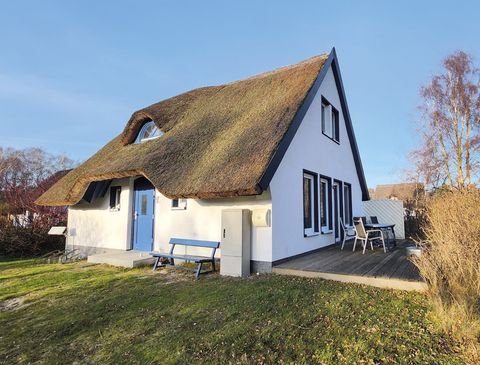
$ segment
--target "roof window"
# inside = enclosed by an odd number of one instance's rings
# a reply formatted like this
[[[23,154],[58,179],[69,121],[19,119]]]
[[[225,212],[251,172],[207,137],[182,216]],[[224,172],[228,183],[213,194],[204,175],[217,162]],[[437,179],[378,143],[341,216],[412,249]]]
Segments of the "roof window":
[[[153,121],[154,120],[150,120],[146,122],[145,122],[141,128],[134,143],[142,143],[162,136],[163,132],[157,127]]]

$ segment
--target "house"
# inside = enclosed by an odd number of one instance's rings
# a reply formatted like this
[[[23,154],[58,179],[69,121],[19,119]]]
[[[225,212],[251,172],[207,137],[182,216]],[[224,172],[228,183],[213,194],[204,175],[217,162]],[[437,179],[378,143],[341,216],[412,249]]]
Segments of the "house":
[[[379,200],[384,199],[398,200],[409,201],[418,200],[420,196],[424,195],[424,184],[417,182],[412,182],[408,183],[386,184],[381,185],[377,185],[375,189],[371,189],[372,191],[370,194],[371,199]]]
[[[340,218],[351,226],[353,216],[362,214],[362,200],[370,199],[348,108],[335,49],[330,52],[299,63],[228,84],[195,89],[134,112],[122,132],[88,160],[68,174],[38,199],[37,203],[44,205],[69,205],[67,246],[81,249],[86,254],[118,250],[168,250],[169,237],[221,241],[221,210],[232,208],[263,210],[269,216],[267,224],[251,226],[251,255],[252,271],[268,273],[276,262],[341,241]]]

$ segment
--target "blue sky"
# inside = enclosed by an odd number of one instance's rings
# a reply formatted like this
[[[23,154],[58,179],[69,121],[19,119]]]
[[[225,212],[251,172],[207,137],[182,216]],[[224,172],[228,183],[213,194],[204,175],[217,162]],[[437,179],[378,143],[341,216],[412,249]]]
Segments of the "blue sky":
[[[196,87],[227,82],[296,62],[336,47],[351,114],[369,186],[400,181],[408,164],[405,156],[417,141],[415,123],[418,119],[419,87],[440,71],[442,58],[459,49],[470,52],[480,66],[480,3],[473,1],[228,1],[17,1],[2,2],[0,21],[0,145],[18,148],[39,146],[53,153],[64,153],[78,161],[86,159],[122,130],[133,111],[152,103]]]

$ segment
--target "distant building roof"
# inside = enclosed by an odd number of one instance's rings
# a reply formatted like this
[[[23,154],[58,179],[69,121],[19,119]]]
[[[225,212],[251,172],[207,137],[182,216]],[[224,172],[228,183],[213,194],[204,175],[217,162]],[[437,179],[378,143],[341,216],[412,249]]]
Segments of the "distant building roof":
[[[375,189],[371,189],[370,195],[371,199],[389,199],[408,200],[413,199],[420,193],[424,191],[424,186],[422,183],[414,182],[412,183],[405,183],[391,184],[377,185]]]

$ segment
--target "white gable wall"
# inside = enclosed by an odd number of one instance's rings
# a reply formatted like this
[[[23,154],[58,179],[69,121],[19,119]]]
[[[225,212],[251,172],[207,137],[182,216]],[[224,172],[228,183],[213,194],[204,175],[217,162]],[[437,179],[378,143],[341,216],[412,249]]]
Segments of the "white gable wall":
[[[303,169],[304,169],[352,184],[352,196],[353,216],[363,215],[362,194],[346,129],[345,123],[332,69],[330,68],[282,160],[270,184],[272,199],[272,228],[273,248],[272,255],[273,261],[310,251],[334,243],[334,233],[320,235],[309,237],[304,237],[303,219]],[[339,111],[340,123],[340,144],[336,143],[321,133],[321,98],[322,94]]]

